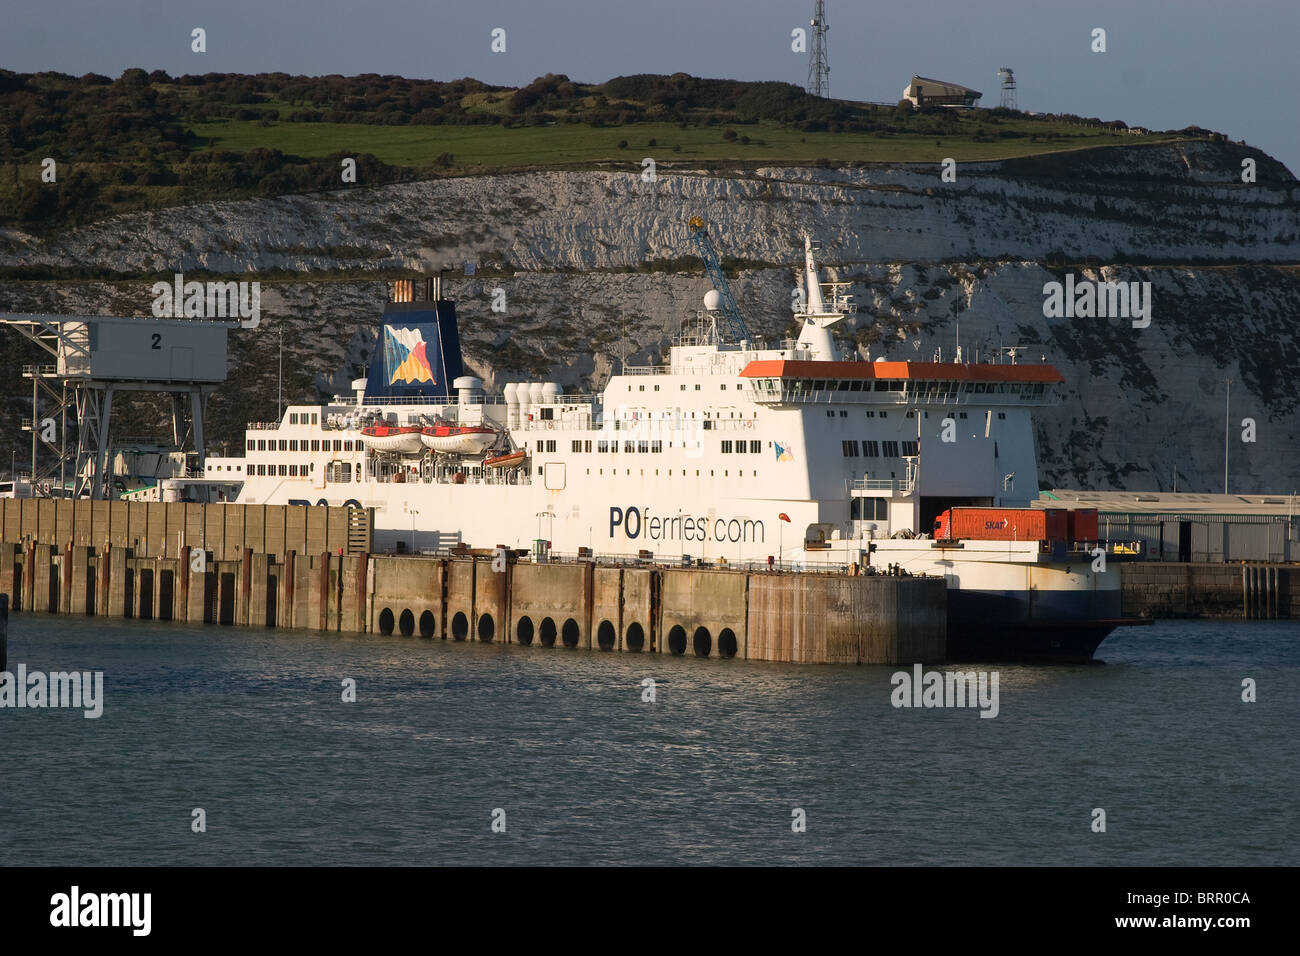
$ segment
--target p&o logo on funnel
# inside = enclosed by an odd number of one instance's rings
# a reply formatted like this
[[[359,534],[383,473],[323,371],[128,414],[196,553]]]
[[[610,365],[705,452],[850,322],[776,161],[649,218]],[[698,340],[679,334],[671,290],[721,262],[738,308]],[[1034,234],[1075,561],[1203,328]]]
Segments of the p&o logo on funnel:
[[[436,383],[426,351],[426,344],[420,330],[408,328],[395,328],[390,326],[385,328],[385,347],[388,368],[392,370],[388,384],[395,384],[399,382],[425,382]]]

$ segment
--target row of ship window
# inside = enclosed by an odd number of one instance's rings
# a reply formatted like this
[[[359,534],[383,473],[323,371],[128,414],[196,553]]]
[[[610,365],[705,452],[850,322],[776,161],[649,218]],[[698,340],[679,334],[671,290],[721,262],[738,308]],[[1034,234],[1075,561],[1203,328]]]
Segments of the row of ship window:
[[[720,444],[722,453],[747,453],[759,454],[762,450],[762,442],[758,440],[722,440]],[[638,453],[663,453],[663,442],[659,440],[624,440],[622,444],[622,451],[627,454]],[[595,445],[597,454],[619,453],[620,445],[618,440],[596,440]],[[571,440],[571,453],[591,453],[593,446],[593,440]],[[540,452],[556,452],[556,440],[536,440],[536,450]]]
[[[248,474],[259,476],[308,477],[314,473],[314,463],[298,465],[294,464],[250,464],[248,466]],[[353,467],[350,462],[330,462],[327,477],[330,482],[352,482]],[[361,469],[359,463],[356,468],[357,481],[361,476]]]
[[[969,394],[1016,394],[1041,397],[1046,392],[1046,385],[1039,383],[1006,383],[912,382],[910,391],[906,381],[892,380],[863,381],[857,380],[761,379],[758,383],[759,390],[767,392],[777,392],[779,380],[787,390],[797,392],[843,391],[850,392],[901,392],[908,391],[912,394],[939,394],[963,392]]]
[[[901,455],[900,454],[900,442],[889,440],[884,441],[868,440],[846,440],[841,442],[843,457],[882,457],[905,457],[915,456],[919,454],[919,443],[915,441],[901,441]]]
[[[318,413],[289,413],[289,424],[309,424],[314,425],[318,424]]]
[[[277,440],[247,439],[246,451],[305,451],[318,452],[331,450],[331,440],[283,439]],[[333,439],[332,444],[332,451],[361,451],[365,446],[359,441]]]
[[[680,469],[680,476],[688,477],[688,469]],[[744,477],[744,469],[737,469],[737,477]],[[695,469],[694,473],[696,477],[701,477],[703,472],[699,469]],[[672,469],[666,469],[666,477],[671,477],[674,473]],[[617,476],[617,468],[610,468],[611,476]],[[709,469],[708,477],[715,477],[715,470]],[[752,477],[758,477],[757,469],[750,472]],[[600,468],[597,472],[599,476],[604,476],[604,469]],[[625,468],[625,476],[631,476],[631,470]],[[645,476],[646,469],[639,469],[640,476]],[[654,469],[654,476],[660,476],[660,469]],[[589,477],[592,472],[589,467],[585,472]],[[724,477],[729,477],[729,470],[724,470]]]
[[[736,390],[743,390],[744,383],[734,383]],[[687,384],[681,384],[678,389],[682,391],[687,391]],[[646,385],[640,385],[637,389],[641,392],[646,391]],[[653,386],[653,391],[658,392],[661,388],[657,384]],[[701,388],[701,384],[694,384],[694,390],[699,391]],[[727,384],[720,384],[720,390],[727,390]],[[632,391],[632,386],[628,385],[628,392]]]
[[[293,464],[259,464],[255,465],[251,463],[247,466],[249,475],[270,476],[306,477],[314,472],[314,463],[301,465]]]
[[[888,414],[884,411],[875,411],[869,410],[865,412],[865,418],[887,418]],[[826,410],[826,417],[836,417],[836,410],[830,409]],[[837,415],[841,418],[847,418],[848,414],[847,410],[839,410]],[[968,415],[965,411],[956,413],[958,419],[967,419]],[[906,411],[906,418],[911,419],[915,418],[915,411]],[[1006,420],[1006,412],[997,412],[997,419]],[[926,419],[930,418],[929,411],[923,413]]]

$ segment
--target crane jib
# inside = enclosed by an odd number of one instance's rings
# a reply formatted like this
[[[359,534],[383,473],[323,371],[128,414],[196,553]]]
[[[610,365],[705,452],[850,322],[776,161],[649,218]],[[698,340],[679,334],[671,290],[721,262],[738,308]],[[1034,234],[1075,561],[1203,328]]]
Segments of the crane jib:
[[[688,235],[702,261],[714,287],[718,291],[721,301],[721,311],[731,337],[736,342],[753,341],[753,336],[743,318],[730,290],[718,256],[712,245],[705,227],[693,220],[688,228]]]

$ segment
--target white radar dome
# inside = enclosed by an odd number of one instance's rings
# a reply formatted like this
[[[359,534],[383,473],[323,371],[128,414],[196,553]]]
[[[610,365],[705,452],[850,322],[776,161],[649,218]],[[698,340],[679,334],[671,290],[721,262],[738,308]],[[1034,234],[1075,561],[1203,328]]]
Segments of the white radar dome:
[[[715,289],[711,289],[704,295],[704,305],[706,310],[711,311],[716,311],[719,307],[721,299],[719,292]]]

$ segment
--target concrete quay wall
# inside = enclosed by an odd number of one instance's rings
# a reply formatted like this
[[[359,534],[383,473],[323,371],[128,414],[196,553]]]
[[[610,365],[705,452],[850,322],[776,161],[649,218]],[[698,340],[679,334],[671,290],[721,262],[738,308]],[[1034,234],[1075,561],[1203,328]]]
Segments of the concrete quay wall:
[[[591,562],[539,564],[487,557],[438,558],[321,551],[272,554],[246,547],[234,556],[184,545],[170,556],[106,543],[97,548],[69,540],[60,547],[31,540],[0,543],[0,590],[15,611],[398,635],[443,640],[511,643],[542,649],[573,649],[786,662],[891,664],[943,660],[946,642],[946,591],[942,580],[861,575],[792,574],[634,566],[598,566]]]
[[[1300,608],[1300,566],[1281,564],[1184,563],[1145,561],[1121,564],[1122,611],[1127,616],[1157,618],[1196,617],[1250,619],[1293,619]]]

